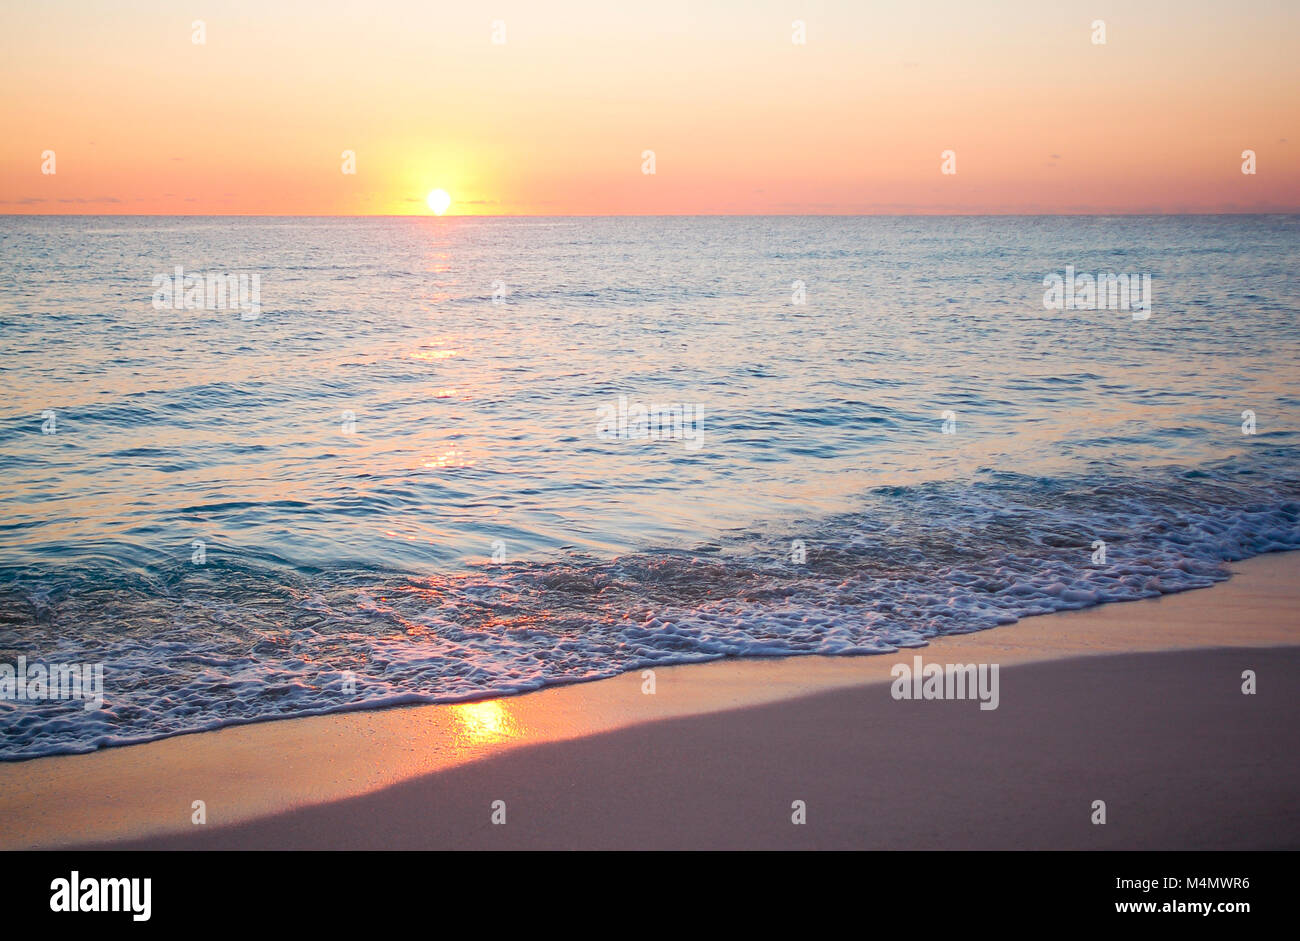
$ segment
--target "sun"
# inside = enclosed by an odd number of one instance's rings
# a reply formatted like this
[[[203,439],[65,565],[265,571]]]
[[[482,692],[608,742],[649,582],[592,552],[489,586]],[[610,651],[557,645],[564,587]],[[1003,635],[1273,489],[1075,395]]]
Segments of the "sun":
[[[428,194],[427,199],[427,205],[435,214],[440,216],[444,214],[451,204],[451,198],[447,192],[441,189],[435,189]]]

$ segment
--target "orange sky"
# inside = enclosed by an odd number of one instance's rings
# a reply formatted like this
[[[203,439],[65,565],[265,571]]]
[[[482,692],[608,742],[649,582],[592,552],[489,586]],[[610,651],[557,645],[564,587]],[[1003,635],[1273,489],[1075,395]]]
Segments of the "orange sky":
[[[425,194],[438,187],[453,195],[452,213],[525,214],[1298,211],[1300,203],[1300,4],[1292,0],[1242,0],[1230,3],[1088,0],[837,2],[472,3],[404,2],[78,2],[51,0],[0,9],[0,212],[73,213],[426,214]],[[1241,174],[1244,149],[1257,151],[1258,173]],[[957,154],[957,174],[940,173],[942,151]],[[1091,43],[1095,19],[1106,20],[1106,45]],[[341,173],[345,149],[356,152],[356,175]],[[806,45],[791,42],[794,20],[806,22]],[[642,174],[642,153],[655,150],[656,174]],[[505,44],[492,43],[493,20],[505,22]],[[41,173],[46,150],[55,151],[55,174]],[[206,43],[191,41],[195,19],[204,21]]]

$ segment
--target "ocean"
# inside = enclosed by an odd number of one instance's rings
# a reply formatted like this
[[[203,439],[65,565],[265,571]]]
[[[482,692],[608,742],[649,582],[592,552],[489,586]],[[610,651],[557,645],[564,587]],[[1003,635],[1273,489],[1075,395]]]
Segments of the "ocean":
[[[1300,546],[1300,290],[1300,215],[1183,217],[768,217],[448,218],[0,217],[0,663],[102,665],[102,707],[68,699],[0,697],[0,760],[78,752],[246,722],[404,703],[462,701],[720,657],[883,654],[1041,614],[1204,587],[1227,577],[1227,562]],[[1104,290],[1089,304],[1086,283],[1110,272],[1145,278],[1150,308],[1126,309]],[[1082,303],[1045,304],[1055,274]]]

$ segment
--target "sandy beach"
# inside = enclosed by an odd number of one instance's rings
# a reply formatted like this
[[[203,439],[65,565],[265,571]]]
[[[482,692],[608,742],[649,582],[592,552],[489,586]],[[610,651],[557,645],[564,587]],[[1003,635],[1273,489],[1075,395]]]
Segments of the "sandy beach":
[[[1236,564],[1233,579],[1209,589],[1034,618],[990,631],[941,638],[926,647],[883,656],[725,661],[657,670],[651,695],[641,674],[468,704],[410,707],[253,724],[80,755],[0,765],[4,848],[103,846],[139,848],[1054,848],[1167,849],[1300,847],[1300,813],[1293,802],[1300,763],[1300,648],[1298,554],[1288,552]],[[890,669],[919,655],[928,662],[999,664],[999,708],[982,711],[976,701],[896,701],[890,694]],[[1241,692],[1245,670],[1256,672],[1257,693]],[[1106,803],[1106,825],[1090,822],[1097,800]],[[804,801],[806,824],[791,823],[795,801]],[[492,824],[496,801],[504,801],[505,823]],[[195,801],[202,801],[206,824],[193,823]]]

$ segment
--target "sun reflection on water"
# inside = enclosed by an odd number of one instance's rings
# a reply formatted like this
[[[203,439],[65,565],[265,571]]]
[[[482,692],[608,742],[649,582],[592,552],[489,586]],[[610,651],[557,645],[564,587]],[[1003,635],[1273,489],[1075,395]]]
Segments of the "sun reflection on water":
[[[427,468],[466,468],[473,467],[476,461],[468,457],[464,452],[454,448],[450,448],[430,457],[422,465]]]

